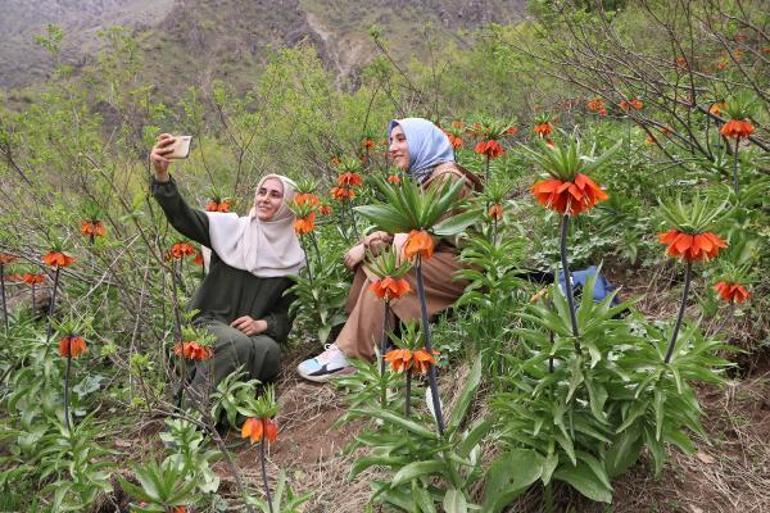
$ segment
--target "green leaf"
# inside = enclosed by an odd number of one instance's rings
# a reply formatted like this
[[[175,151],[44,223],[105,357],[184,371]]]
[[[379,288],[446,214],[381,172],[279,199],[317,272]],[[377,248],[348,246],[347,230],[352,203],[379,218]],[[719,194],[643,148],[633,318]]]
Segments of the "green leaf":
[[[426,439],[436,439],[436,433],[413,421],[400,416],[390,411],[371,408],[352,409],[351,413],[367,416],[375,417],[388,422],[398,425],[411,432]]]
[[[642,443],[641,430],[638,425],[634,424],[619,435],[604,456],[605,466],[610,477],[615,477],[621,474],[631,467],[638,459],[643,445]]]
[[[532,484],[540,478],[543,468],[543,457],[533,450],[523,449],[513,449],[497,458],[491,465],[487,473],[485,492],[485,501],[481,511],[489,513],[498,513],[520,495]]]
[[[554,474],[554,479],[568,483],[579,492],[590,499],[599,502],[612,503],[612,489],[605,486],[601,478],[597,477],[591,467],[582,461],[579,461],[577,466],[566,465],[556,470]]]
[[[436,513],[435,506],[433,499],[430,494],[422,485],[419,481],[412,481],[412,494],[415,501],[422,513]]]
[[[656,389],[654,395],[654,405],[656,425],[656,440],[660,441],[662,436],[664,416],[664,404],[666,400],[666,396],[665,391],[660,389]]]
[[[447,425],[448,432],[451,432],[459,428],[474,397],[481,380],[482,368],[482,356],[478,354],[469,374],[465,385],[455,406],[450,415]]]
[[[468,513],[468,508],[467,503],[464,493],[454,488],[447,489],[443,502],[443,507],[446,513]]]
[[[434,225],[430,231],[435,235],[440,236],[452,236],[463,232],[478,220],[480,215],[478,211],[471,210],[452,216],[441,221]]]
[[[443,476],[446,469],[446,463],[438,460],[421,461],[413,462],[403,467],[394,475],[391,483],[391,487],[396,487],[423,476],[428,475],[438,474]]]
[[[543,470],[541,478],[544,485],[548,485],[550,483],[553,473],[557,467],[559,462],[559,457],[558,453],[554,451],[547,456],[544,460],[543,465]]]

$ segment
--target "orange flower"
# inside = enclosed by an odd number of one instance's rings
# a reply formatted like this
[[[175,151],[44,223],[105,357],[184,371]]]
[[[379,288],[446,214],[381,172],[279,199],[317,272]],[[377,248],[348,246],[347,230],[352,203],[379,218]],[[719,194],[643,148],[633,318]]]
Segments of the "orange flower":
[[[22,281],[27,284],[34,285],[38,284],[43,283],[45,279],[45,275],[41,273],[40,274],[30,273],[25,273],[22,277]]]
[[[67,267],[75,262],[74,258],[61,251],[51,251],[43,256],[42,261],[47,265],[54,267],[63,268]]]
[[[384,358],[390,365],[394,372],[401,373],[411,368],[412,352],[407,349],[392,349],[385,354]]]
[[[738,139],[742,138],[746,138],[754,132],[755,128],[750,121],[744,119],[744,120],[731,119],[722,126],[720,130],[720,134],[725,137]]]
[[[394,299],[398,299],[403,296],[411,292],[412,290],[407,280],[403,278],[395,278],[388,276],[387,277],[374,281],[370,286],[370,290],[376,294],[380,298],[388,302]]]
[[[409,234],[403,249],[404,257],[411,260],[418,255],[425,259],[431,258],[434,252],[435,246],[433,239],[427,231],[421,230],[412,230]]]
[[[622,100],[619,105],[620,108],[625,111],[632,110],[641,110],[643,107],[643,102],[637,98],[635,98],[629,101]]]
[[[387,178],[387,182],[394,185],[399,185],[401,182],[401,178],[397,175],[389,175]]]
[[[173,244],[167,255],[169,259],[181,259],[186,256],[190,256],[195,255],[196,251],[194,247],[190,243],[186,242],[178,242]]]
[[[721,115],[722,110],[726,108],[727,106],[725,102],[719,102],[712,104],[709,110],[710,113],[717,116]]]
[[[680,68],[687,69],[688,65],[686,57],[682,56],[679,56],[675,58],[675,64]]]
[[[302,205],[307,204],[314,206],[318,205],[320,202],[319,197],[312,193],[297,193],[294,198],[294,203],[298,205]]]
[[[193,260],[193,263],[196,265],[202,266],[204,265],[204,261],[203,254],[201,251],[197,251],[196,255]]]
[[[337,185],[340,187],[355,187],[360,186],[364,183],[361,177],[358,173],[347,172],[339,175],[337,179]]]
[[[453,134],[449,132],[445,132],[453,149],[457,150],[463,146],[463,140],[460,136]]]
[[[201,345],[194,341],[184,341],[176,344],[173,349],[174,354],[190,360],[203,361],[210,359],[213,355],[213,351],[211,347]]]
[[[547,137],[552,133],[553,127],[550,122],[545,122],[534,125],[533,131],[539,136],[542,137]]]
[[[59,342],[59,349],[58,349],[60,356],[67,357],[76,358],[87,351],[87,346],[85,340],[80,336],[72,335],[63,337]]]
[[[171,511],[171,513],[187,513],[187,511],[186,506],[174,506]]]
[[[278,425],[274,420],[266,418],[252,418],[247,418],[242,427],[241,434],[242,438],[250,438],[252,443],[260,443],[265,437],[269,442],[274,442],[277,440],[278,430]]]
[[[310,212],[307,216],[302,218],[298,218],[294,221],[293,225],[295,232],[299,235],[304,235],[309,233],[313,231],[314,227],[314,223],[316,215],[315,212]]]
[[[735,283],[728,283],[724,281],[720,281],[714,285],[714,290],[717,291],[722,299],[731,303],[743,303],[749,298],[750,294],[741,284]]]
[[[218,201],[215,199],[211,199],[208,203],[206,207],[206,211],[213,212],[219,212],[226,213],[230,211],[231,205],[231,201],[226,199]]]
[[[604,99],[597,97],[587,102],[587,109],[593,112],[598,112],[606,109]]]
[[[330,163],[331,167],[337,167],[341,164],[341,160],[340,158],[336,156],[332,156],[330,159]]]
[[[514,136],[518,134],[519,130],[517,127],[513,126],[510,126],[505,132],[505,134],[510,136]]]
[[[608,199],[607,194],[594,182],[586,175],[578,173],[573,181],[563,181],[553,178],[539,181],[533,185],[531,191],[540,204],[561,214],[576,215],[589,210],[601,201]]]
[[[430,367],[436,365],[436,361],[434,356],[423,349],[419,349],[413,353],[412,373],[415,374],[419,373],[424,375],[427,374]],[[435,350],[433,354],[438,354]]]
[[[727,244],[720,238],[712,232],[705,232],[697,234],[688,234],[675,229],[672,229],[668,231],[657,234],[660,242],[668,246],[667,253],[670,256],[682,259],[691,262],[706,260],[716,257],[721,249],[726,248]]]
[[[6,281],[11,283],[24,281],[23,280],[23,276],[17,273],[9,273],[11,274],[4,275]]]
[[[339,201],[350,200],[355,199],[355,191],[347,187],[333,187],[331,190],[331,194],[334,199]]]
[[[420,349],[413,352],[408,349],[403,349],[397,348],[389,351],[385,355],[384,359],[390,364],[393,371],[399,373],[407,371],[414,375],[417,374],[426,374],[431,366],[436,364],[435,356],[439,353],[433,350],[433,355],[429,353],[424,349]]]
[[[4,253],[0,252],[0,264],[9,264],[16,260],[18,257],[14,255],[8,253]]]
[[[102,222],[97,220],[90,221],[86,220],[81,222],[81,234],[88,236],[100,237],[106,235],[106,229]]]
[[[375,143],[373,139],[367,137],[362,140],[362,147],[366,149],[370,149],[375,146]]]
[[[493,219],[498,220],[502,219],[503,215],[503,207],[500,203],[495,203],[490,206],[487,213],[489,217]]]
[[[488,158],[493,159],[498,157],[504,154],[505,150],[499,142],[495,140],[482,140],[475,146],[474,151],[479,154],[486,155]]]
[[[323,204],[318,207],[318,213],[323,216],[331,215],[332,211],[332,207],[327,204]]]

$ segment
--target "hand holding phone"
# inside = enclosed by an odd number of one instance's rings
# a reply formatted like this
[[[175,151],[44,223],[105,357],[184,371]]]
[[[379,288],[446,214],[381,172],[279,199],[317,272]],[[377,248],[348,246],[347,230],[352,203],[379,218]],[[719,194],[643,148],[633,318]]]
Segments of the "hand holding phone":
[[[170,145],[171,150],[172,149],[171,153],[166,157],[169,159],[184,159],[188,158],[190,150],[190,145],[192,136],[182,135],[174,136],[175,141]]]
[[[168,167],[172,159],[180,159],[189,156],[191,136],[174,136],[167,133],[163,133],[157,138],[156,143],[152,149],[150,155],[150,159],[154,167],[157,180],[164,182],[168,180]]]

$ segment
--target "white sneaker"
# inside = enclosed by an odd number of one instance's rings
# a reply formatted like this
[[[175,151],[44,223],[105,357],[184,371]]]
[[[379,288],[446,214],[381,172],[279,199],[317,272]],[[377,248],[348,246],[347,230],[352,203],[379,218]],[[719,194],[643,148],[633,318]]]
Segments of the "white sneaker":
[[[305,379],[316,382],[327,382],[336,376],[348,374],[354,369],[349,363],[347,359],[340,349],[334,344],[325,345],[325,351],[313,358],[304,361],[298,365],[297,372]]]

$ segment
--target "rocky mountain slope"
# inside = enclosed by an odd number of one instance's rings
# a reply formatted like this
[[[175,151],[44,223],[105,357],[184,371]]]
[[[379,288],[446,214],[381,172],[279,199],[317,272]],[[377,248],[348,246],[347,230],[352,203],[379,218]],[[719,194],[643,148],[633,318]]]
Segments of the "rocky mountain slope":
[[[524,15],[526,0],[383,0],[376,2],[368,0],[109,0],[0,0],[0,87],[7,88],[29,85],[46,78],[53,65],[51,56],[35,44],[35,35],[44,33],[48,23],[61,25],[65,35],[62,45],[61,60],[78,68],[92,60],[101,43],[98,31],[116,24],[131,28],[144,51],[148,67],[159,83],[174,83],[173,76],[181,74],[204,83],[213,78],[224,78],[245,84],[253,77],[256,66],[267,58],[271,49],[299,44],[307,40],[316,47],[329,68],[342,76],[349,76],[374,56],[376,50],[368,33],[372,24],[380,26],[395,55],[418,55],[424,40],[423,29],[426,24],[432,25],[438,38],[463,40],[462,31],[474,29],[490,22],[509,23]]]

